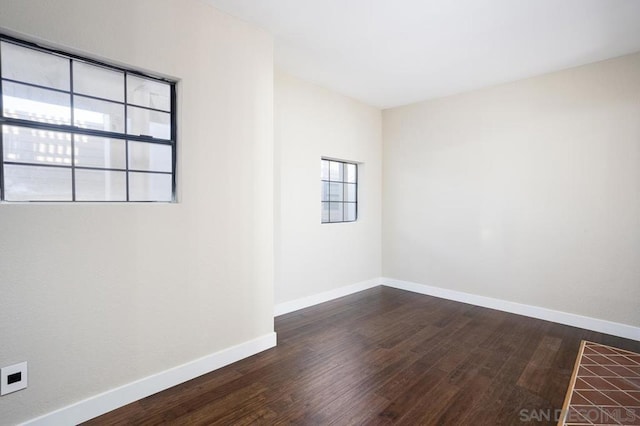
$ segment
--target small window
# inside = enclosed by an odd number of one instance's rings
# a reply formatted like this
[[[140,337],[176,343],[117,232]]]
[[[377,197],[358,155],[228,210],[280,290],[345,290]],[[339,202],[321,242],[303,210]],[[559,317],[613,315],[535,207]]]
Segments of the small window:
[[[321,161],[321,223],[328,223],[352,222],[357,220],[357,184],[358,175],[357,164],[353,163],[323,159]]]
[[[173,202],[175,198],[176,133],[175,82],[153,77],[86,58],[51,50],[12,38],[0,35],[0,201],[141,202]]]

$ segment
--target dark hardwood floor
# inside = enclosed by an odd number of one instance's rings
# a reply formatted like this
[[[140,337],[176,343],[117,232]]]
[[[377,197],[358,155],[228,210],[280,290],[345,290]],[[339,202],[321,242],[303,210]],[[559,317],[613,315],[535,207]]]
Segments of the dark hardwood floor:
[[[580,343],[584,339],[639,352],[639,342],[488,309],[384,287],[379,287],[276,318],[277,347],[126,406],[90,421],[89,425],[135,424],[226,425],[262,424],[340,425],[396,423],[410,425],[481,425],[556,424],[547,417],[562,406]]]

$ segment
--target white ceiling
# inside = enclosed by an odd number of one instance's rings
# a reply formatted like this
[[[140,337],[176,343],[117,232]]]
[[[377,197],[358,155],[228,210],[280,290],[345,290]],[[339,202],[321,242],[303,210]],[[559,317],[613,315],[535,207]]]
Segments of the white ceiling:
[[[293,75],[381,108],[392,107],[529,77],[640,51],[640,0],[209,0],[216,8],[266,29],[275,36],[275,65]]]

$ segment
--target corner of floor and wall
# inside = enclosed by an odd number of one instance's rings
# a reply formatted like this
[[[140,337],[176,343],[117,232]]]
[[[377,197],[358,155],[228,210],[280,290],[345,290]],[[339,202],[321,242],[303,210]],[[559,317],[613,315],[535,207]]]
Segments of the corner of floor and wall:
[[[282,73],[275,73],[276,184],[276,248],[275,315],[279,315],[379,285],[388,286],[538,318],[633,339],[640,340],[640,196],[640,127],[636,118],[640,113],[640,53],[449,97],[381,111]],[[321,156],[363,162],[358,222],[346,224],[320,224],[318,192],[309,190],[319,179],[319,160]],[[380,186],[381,198],[370,188]]]
[[[1,423],[75,424],[276,345],[275,316],[380,285],[456,300],[640,340],[640,125],[640,53],[525,80],[383,111],[276,70],[273,65],[273,40],[268,33],[218,11],[200,0],[111,0],[70,0],[63,2],[2,0],[1,32],[179,80],[178,203],[126,205],[12,204],[0,208],[2,291],[0,315],[0,367],[23,361],[29,362],[29,388],[0,397]],[[351,223],[320,224],[319,178],[321,157],[358,163],[358,221]]]

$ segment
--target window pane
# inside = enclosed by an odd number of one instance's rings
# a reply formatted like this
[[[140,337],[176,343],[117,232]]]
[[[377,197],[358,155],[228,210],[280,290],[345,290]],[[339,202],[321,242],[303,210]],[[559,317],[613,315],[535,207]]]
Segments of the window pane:
[[[69,60],[59,56],[16,45],[12,43],[2,42],[1,45],[2,67],[2,76],[5,78],[48,87],[61,90],[69,90],[70,73]]]
[[[3,134],[3,157],[5,161],[27,163],[63,165],[71,165],[71,136],[67,133],[39,130],[13,126],[3,126],[2,130]]]
[[[88,98],[81,96],[74,96],[74,121],[76,126],[83,128],[98,130],[103,130],[113,132],[124,133],[124,106],[116,103]]]
[[[357,165],[353,163],[349,163],[340,161],[334,161],[321,159],[321,201],[322,223],[351,222],[357,220]],[[324,180],[329,177],[328,183]]]
[[[173,201],[175,177],[175,110],[175,90],[174,83],[138,74],[134,71],[22,42],[0,35],[0,120],[0,157],[0,194],[3,201]]]
[[[33,121],[55,124],[70,124],[70,95],[50,90],[37,88],[30,86],[2,81],[3,99],[3,109],[5,116]]]
[[[24,166],[10,165],[4,164],[5,199],[8,201],[72,201],[71,187],[71,169],[52,167]]]
[[[321,160],[321,180],[329,180],[329,161],[325,160]]]
[[[332,201],[343,201],[343,183],[338,183],[332,182],[328,185],[330,185],[329,192],[329,200]]]
[[[343,181],[343,163],[330,161],[330,180],[335,181]]]
[[[355,221],[356,219],[356,203],[345,203],[344,206],[344,220],[347,221]]]
[[[122,169],[126,168],[126,153],[124,140],[113,139],[83,135],[74,135],[75,141],[75,164],[79,166]]]
[[[356,165],[347,163],[346,165],[345,163],[346,172],[345,182],[356,183],[357,181],[357,172]]]
[[[327,182],[321,181],[321,201],[329,201],[329,183]]]
[[[124,102],[124,73],[77,61],[73,61],[73,86],[74,92],[121,102]]]
[[[329,222],[329,203],[324,202],[322,203],[321,204],[321,221],[322,223],[326,223]]]
[[[170,111],[171,107],[170,98],[170,86],[169,84],[128,74],[127,77],[127,103],[166,111]]]
[[[356,200],[356,184],[344,184],[344,197],[345,195],[344,201],[348,201],[355,202]]]
[[[140,173],[131,172],[129,175],[129,195],[130,201],[166,201],[168,202],[172,200],[172,179],[170,174]]]
[[[330,217],[330,221],[333,222],[338,222],[343,221],[343,208],[344,204],[342,203],[329,203]]]
[[[129,168],[135,170],[163,171],[168,172],[172,172],[172,146],[153,143],[137,142],[129,141]]]
[[[81,201],[126,201],[126,172],[103,171],[97,170],[86,170],[76,169],[75,174],[76,196],[76,200]]]
[[[151,136],[155,138],[165,139],[167,140],[171,139],[171,133],[170,114],[161,112],[153,111],[141,108],[127,106],[128,122],[127,120],[128,129],[127,133],[133,135]]]

